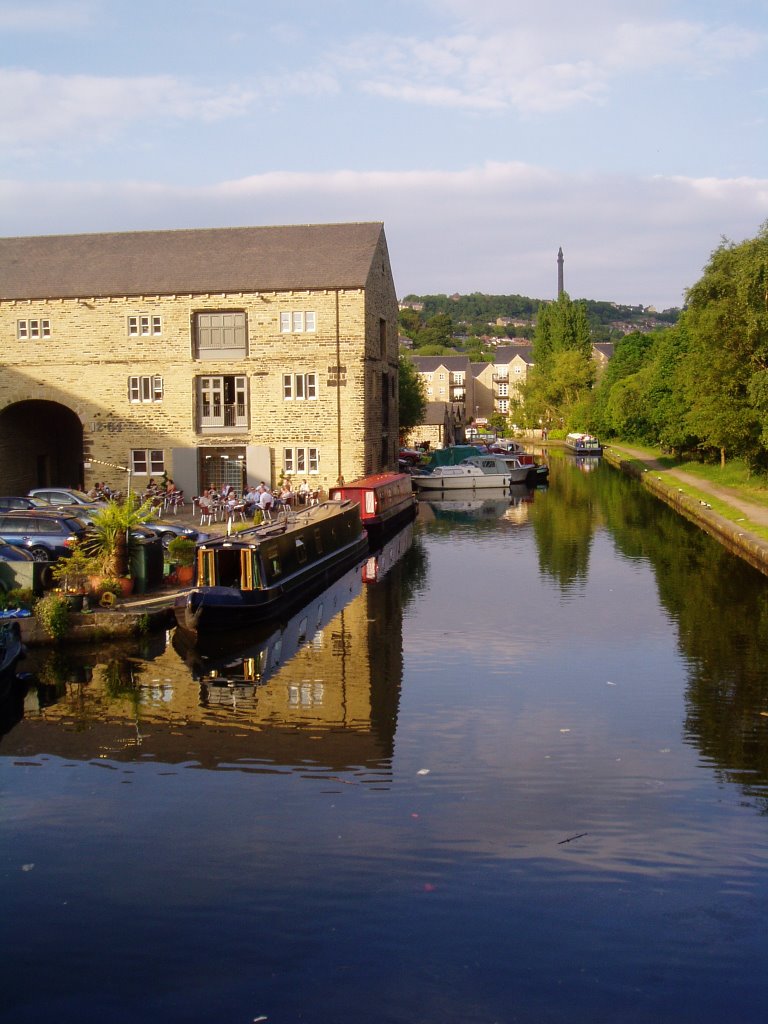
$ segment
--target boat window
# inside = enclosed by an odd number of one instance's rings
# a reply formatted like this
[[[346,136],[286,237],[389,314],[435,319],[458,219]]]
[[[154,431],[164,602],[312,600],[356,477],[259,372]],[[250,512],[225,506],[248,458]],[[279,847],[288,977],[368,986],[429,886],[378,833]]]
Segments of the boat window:
[[[307,549],[302,539],[296,539],[296,554],[299,565],[304,565],[307,560]]]
[[[241,551],[241,589],[246,590],[258,589],[260,585],[260,579],[258,559],[258,554],[255,550],[249,549],[245,549]]]
[[[322,535],[320,529],[316,528],[314,532],[315,546],[317,554],[319,555],[323,553],[323,548]]]
[[[213,550],[202,550],[198,552],[199,565],[198,563],[198,574],[201,585],[206,586],[212,586],[216,585],[215,559]]]

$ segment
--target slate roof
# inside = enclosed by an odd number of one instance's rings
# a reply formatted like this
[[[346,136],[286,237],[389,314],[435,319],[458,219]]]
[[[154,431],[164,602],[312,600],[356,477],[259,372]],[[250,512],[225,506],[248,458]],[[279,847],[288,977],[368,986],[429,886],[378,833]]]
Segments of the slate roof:
[[[411,356],[411,360],[418,372],[423,373],[433,372],[442,367],[454,371],[467,370],[470,364],[467,356],[449,356],[445,355],[439,356],[420,356],[415,354]]]
[[[424,417],[422,421],[422,425],[427,426],[436,426],[444,424],[449,415],[449,404],[445,402],[428,402],[426,404]]]
[[[517,355],[529,365],[533,365],[532,349],[530,344],[522,345],[500,346],[494,352],[493,362],[497,365],[503,365],[511,362]]]
[[[383,236],[383,223],[372,223],[225,228],[0,238],[0,300],[218,293],[366,287],[377,245]]]

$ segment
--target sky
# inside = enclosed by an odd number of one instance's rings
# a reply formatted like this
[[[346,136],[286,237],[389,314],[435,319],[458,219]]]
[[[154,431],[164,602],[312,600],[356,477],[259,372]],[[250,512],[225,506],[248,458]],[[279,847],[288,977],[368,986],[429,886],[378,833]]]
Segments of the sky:
[[[0,0],[0,236],[357,221],[383,221],[398,295],[477,292],[551,298],[557,294],[557,248],[564,249],[565,288],[571,297],[667,308],[681,305],[720,242],[754,238],[768,216],[768,2],[759,0],[584,0],[579,5],[556,0],[270,0]]]

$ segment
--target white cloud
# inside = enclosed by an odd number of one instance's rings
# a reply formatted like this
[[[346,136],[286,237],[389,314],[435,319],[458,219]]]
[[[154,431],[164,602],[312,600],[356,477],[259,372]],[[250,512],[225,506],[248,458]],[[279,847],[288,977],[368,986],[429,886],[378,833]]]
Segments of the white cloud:
[[[744,28],[660,16],[638,19],[634,5],[589,4],[573,8],[556,0],[534,5],[486,2],[478,5],[459,0],[436,4],[460,19],[460,31],[427,39],[414,36],[375,36],[354,40],[330,58],[340,69],[361,80],[362,88],[369,93],[427,106],[453,106],[481,111],[511,109],[523,114],[556,111],[602,99],[618,77],[663,67],[676,73],[716,74],[726,65],[755,57],[767,48],[768,34]],[[376,53],[375,72],[364,55]]]
[[[722,234],[737,241],[754,236],[768,215],[768,179],[725,180],[564,174],[521,163],[491,163],[454,172],[423,170],[396,172],[268,173],[199,188],[125,182],[115,185],[86,182],[71,185],[0,182],[6,233],[26,234],[258,224],[316,223],[381,220],[385,225],[398,293],[454,292],[519,293],[542,299],[555,293],[557,248],[564,246],[566,287],[573,298],[601,299],[662,307],[682,304],[685,289],[695,283]]]
[[[63,141],[78,146],[90,146],[111,139],[122,129],[136,122],[154,123],[168,121],[209,123],[243,116],[249,113],[258,99],[303,95],[330,95],[338,87],[332,76],[321,72],[302,72],[282,79],[270,78],[257,82],[215,88],[203,87],[169,75],[131,77],[43,74],[35,70],[0,69],[0,94],[4,99],[0,109],[0,143],[18,152],[30,151]]]

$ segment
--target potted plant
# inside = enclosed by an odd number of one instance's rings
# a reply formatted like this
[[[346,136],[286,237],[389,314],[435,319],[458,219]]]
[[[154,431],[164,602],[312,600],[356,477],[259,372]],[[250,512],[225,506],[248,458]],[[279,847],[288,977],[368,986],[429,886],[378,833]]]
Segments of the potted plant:
[[[66,598],[72,610],[82,610],[84,596],[87,592],[90,578],[96,573],[97,565],[93,556],[88,554],[81,544],[76,544],[72,550],[71,555],[62,557],[55,562],[51,568],[51,574]]]
[[[177,536],[170,543],[168,547],[169,558],[176,566],[176,576],[179,583],[184,584],[192,583],[194,576],[197,548],[196,542],[184,536]]]

